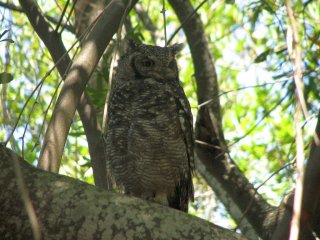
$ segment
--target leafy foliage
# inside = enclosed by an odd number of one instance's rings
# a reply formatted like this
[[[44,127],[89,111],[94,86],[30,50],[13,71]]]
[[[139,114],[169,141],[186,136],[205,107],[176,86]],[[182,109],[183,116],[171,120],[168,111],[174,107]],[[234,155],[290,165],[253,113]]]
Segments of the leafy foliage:
[[[288,20],[282,1],[246,1],[208,1],[197,11],[201,17],[207,36],[212,55],[215,61],[220,87],[220,100],[222,108],[224,133],[230,148],[230,154],[249,179],[272,204],[277,204],[292,187],[294,182],[295,138],[293,117],[294,113],[295,91],[292,62],[288,55]],[[11,42],[6,53],[10,55],[10,62],[6,63],[13,74],[2,70],[5,64],[2,44],[0,47],[0,83],[1,95],[0,141],[7,141],[11,131],[15,130],[13,135],[9,140],[10,146],[35,165],[37,160],[44,132],[51,115],[59,89],[60,78],[56,70],[50,72],[50,68],[54,65],[48,52],[35,33],[23,14],[13,11],[5,12],[5,8],[0,8],[4,24],[9,27],[0,34],[0,42]],[[303,127],[305,135],[305,143],[308,143],[315,124],[315,116],[320,105],[319,96],[320,86],[319,82],[320,62],[319,57],[320,17],[319,0],[294,1],[294,9],[298,20],[303,58],[303,74],[304,94],[311,119],[306,119]],[[165,25],[169,36],[179,27],[179,23],[170,5],[166,13],[167,22],[164,23],[160,11],[161,7],[158,2],[143,0],[141,4],[153,27],[151,31],[144,25],[145,20],[135,12],[131,11],[129,21],[125,23],[125,30],[130,38],[150,44],[164,44],[163,30]],[[66,143],[61,172],[68,175],[93,183],[90,159],[83,129],[77,115]],[[108,88],[110,66],[115,48],[113,43],[107,51],[90,83],[87,87],[87,92],[99,114],[99,122],[102,123],[103,111]],[[196,179],[198,197],[192,207],[192,213],[217,222],[212,213],[218,208],[221,216],[226,214],[207,187],[203,179]],[[179,57],[180,76],[183,86],[196,116],[198,103],[196,93],[197,88],[193,76],[194,71],[190,51],[186,46]],[[50,24],[55,28],[67,0],[54,1],[39,1],[39,5],[47,15],[56,20]],[[76,41],[76,35],[66,28],[62,28],[66,46]],[[180,30],[172,42],[185,42],[185,36]],[[73,14],[68,23],[64,17],[63,24],[75,22]],[[12,35],[12,40],[3,38],[9,31]],[[274,176],[268,182],[264,181],[274,172]],[[192,1],[197,7],[198,1]],[[234,225],[231,220],[228,225]]]
[[[14,78],[13,78],[12,74],[6,72],[2,72],[1,74],[0,72],[0,84],[3,84],[11,82]]]

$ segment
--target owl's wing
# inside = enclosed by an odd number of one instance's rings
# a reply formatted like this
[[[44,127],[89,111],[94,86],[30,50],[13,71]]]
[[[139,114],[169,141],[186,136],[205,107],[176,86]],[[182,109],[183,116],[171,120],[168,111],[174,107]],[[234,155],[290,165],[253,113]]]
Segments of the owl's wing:
[[[180,209],[187,212],[188,208],[188,200],[194,201],[194,192],[192,180],[192,176],[194,172],[195,168],[194,161],[194,145],[193,124],[193,120],[190,105],[184,93],[182,86],[177,81],[175,86],[172,88],[175,96],[176,105],[178,110],[180,126],[182,131],[186,147],[188,157],[188,161],[189,169],[182,174],[180,181],[176,187],[175,195],[172,198],[168,199],[170,206],[174,208]]]
[[[106,133],[104,137],[105,143],[106,167],[107,178],[108,184],[109,189],[114,189],[119,188],[124,191],[123,182],[118,180],[123,178],[123,175],[126,176],[126,172],[122,174],[122,171],[117,171],[118,168],[125,169],[126,161],[127,150],[126,145],[127,145],[126,138],[129,126],[128,123],[130,120],[128,114],[126,103],[122,101],[124,100],[128,94],[128,91],[119,91],[114,87],[111,92],[108,105],[107,126]],[[115,165],[119,168],[114,167]]]
[[[193,123],[193,118],[189,102],[186,97],[183,90],[182,86],[178,83],[177,83],[174,89],[175,98],[177,107],[179,111],[179,116],[180,124],[184,137],[188,153],[189,167],[193,174],[195,168],[194,161],[194,144]]]

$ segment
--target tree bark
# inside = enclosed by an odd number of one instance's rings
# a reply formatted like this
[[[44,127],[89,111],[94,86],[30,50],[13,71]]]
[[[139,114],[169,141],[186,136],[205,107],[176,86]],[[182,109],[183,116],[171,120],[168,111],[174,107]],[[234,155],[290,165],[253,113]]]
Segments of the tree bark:
[[[128,3],[126,0],[113,0],[106,8],[93,27],[85,40],[81,51],[72,65],[63,85],[46,132],[39,160],[40,166],[44,169],[50,170],[54,172],[58,171],[64,147],[67,137],[74,115],[76,108],[80,101],[80,98],[83,93],[87,83],[106,47],[114,34],[117,30],[121,20],[122,15],[124,14]]]
[[[88,143],[88,146],[91,159],[95,184],[100,187],[107,188],[107,182],[106,178],[104,149],[102,144],[101,129],[97,120],[97,115],[94,108],[91,103],[89,98],[84,91],[77,107],[78,112],[84,128]],[[66,50],[61,38],[61,35],[54,31],[53,30],[42,14],[38,6],[34,0],[29,0],[25,1],[19,1],[22,7],[31,24],[38,35],[46,46],[53,60],[62,79],[64,79],[69,66],[71,66],[72,62]]]
[[[18,187],[18,182],[22,180],[36,216],[42,239],[165,239],[244,239],[237,233],[230,231],[198,218],[158,204],[144,201],[140,199],[106,191],[68,177],[51,173],[32,167],[10,150],[0,145],[0,235],[5,239],[32,239],[33,235],[28,215]],[[14,161],[18,162],[18,167],[21,172],[22,179],[17,178]]]
[[[256,239],[256,233],[261,237],[265,236],[267,227],[269,228],[268,214],[274,210],[255,190],[253,186],[247,179],[229,155],[223,132],[219,98],[219,88],[215,68],[206,36],[202,24],[200,17],[197,13],[193,14],[194,10],[189,0],[169,0],[181,23],[188,19],[183,26],[192,55],[197,85],[197,89],[198,103],[204,105],[199,108],[196,125],[196,152],[199,159],[198,164],[202,165],[200,173],[204,175],[205,179],[213,179],[217,180],[207,183],[215,190],[216,181],[222,186],[220,189],[227,193],[219,197],[232,216],[238,223],[241,230],[248,238]],[[231,208],[235,204],[238,208]],[[239,209],[243,212],[239,216]],[[247,220],[243,222],[243,217]]]
[[[312,230],[318,238],[320,235],[320,205],[319,201],[320,191],[320,145],[319,141],[320,135],[320,111],[319,111],[317,124],[313,138],[311,142],[310,152],[308,160],[305,171],[305,177],[303,189],[303,195],[301,211],[300,230],[300,235],[299,239],[317,239],[312,235]],[[283,210],[279,216],[278,223],[272,238],[274,240],[288,239],[290,234],[290,230],[293,208],[293,192],[283,201]]]

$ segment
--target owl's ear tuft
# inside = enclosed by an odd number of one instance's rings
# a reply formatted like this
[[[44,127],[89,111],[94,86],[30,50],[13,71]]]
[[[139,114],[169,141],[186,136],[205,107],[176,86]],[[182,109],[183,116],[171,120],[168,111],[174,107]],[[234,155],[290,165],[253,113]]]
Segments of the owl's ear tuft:
[[[184,48],[184,44],[182,43],[178,44],[173,44],[173,45],[169,47],[171,51],[172,51],[174,55],[180,51]]]
[[[133,51],[139,47],[140,45],[140,44],[131,39],[128,39],[127,43],[128,49],[128,51]]]

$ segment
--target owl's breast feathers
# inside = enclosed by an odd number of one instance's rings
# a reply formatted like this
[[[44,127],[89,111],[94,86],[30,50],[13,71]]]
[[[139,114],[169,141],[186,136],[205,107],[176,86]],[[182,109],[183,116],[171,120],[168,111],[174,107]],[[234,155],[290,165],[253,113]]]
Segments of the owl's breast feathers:
[[[193,192],[192,175],[194,168],[193,146],[194,144],[191,109],[188,101],[178,81],[173,81],[167,83],[148,78],[146,79],[135,79],[113,89],[108,112],[107,147],[107,157],[116,181],[125,191],[139,197],[146,195],[166,195],[169,206],[185,211],[188,207],[188,200],[193,200],[194,190]]]

